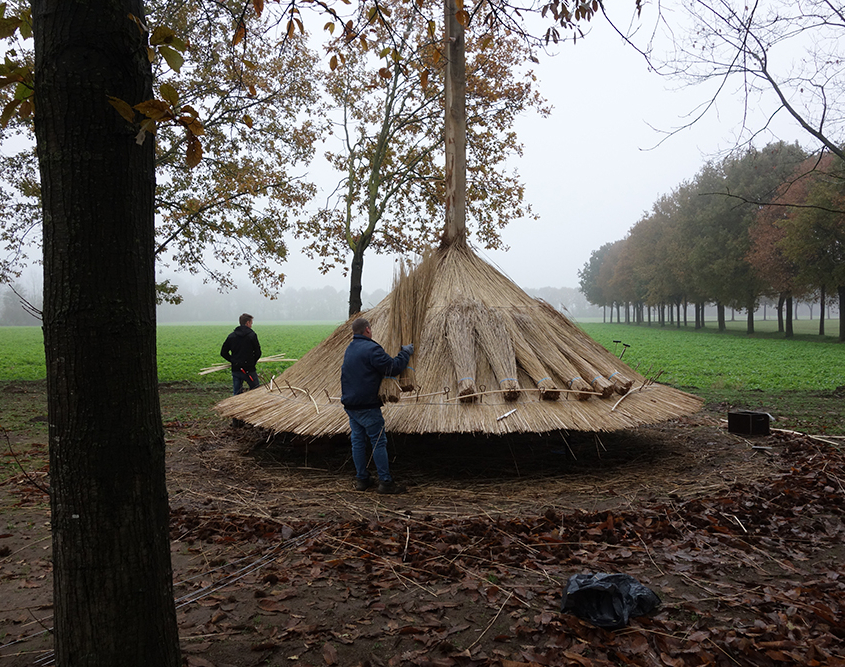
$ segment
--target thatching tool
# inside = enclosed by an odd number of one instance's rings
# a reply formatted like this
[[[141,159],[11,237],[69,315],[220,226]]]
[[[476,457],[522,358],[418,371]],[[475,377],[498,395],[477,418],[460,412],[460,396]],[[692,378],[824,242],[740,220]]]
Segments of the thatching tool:
[[[623,347],[623,351],[619,356],[620,361],[622,359],[626,351],[632,345],[628,344],[622,343]]]

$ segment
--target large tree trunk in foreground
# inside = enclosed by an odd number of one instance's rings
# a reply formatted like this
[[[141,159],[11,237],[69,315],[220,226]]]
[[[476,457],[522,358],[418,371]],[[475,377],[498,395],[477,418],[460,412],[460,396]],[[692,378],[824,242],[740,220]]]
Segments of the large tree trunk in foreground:
[[[54,617],[56,665],[174,667],[181,665],[173,595],[168,532],[169,512],[165,480],[165,444],[157,391],[154,273],[154,149],[151,135],[139,147],[135,140],[136,130],[107,103],[110,95],[133,105],[152,97],[152,77],[143,36],[129,15],[143,19],[142,0],[102,0],[82,3],[65,0],[32,0],[35,43],[36,135],[42,182],[44,273],[43,323],[47,369],[54,583]]]

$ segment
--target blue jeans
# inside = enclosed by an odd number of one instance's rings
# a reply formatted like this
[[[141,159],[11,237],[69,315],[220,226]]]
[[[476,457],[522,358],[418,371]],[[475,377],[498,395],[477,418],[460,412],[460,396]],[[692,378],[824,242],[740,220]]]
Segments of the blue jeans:
[[[256,371],[250,371],[246,373],[239,370],[232,370],[233,386],[233,395],[241,394],[243,383],[247,382],[249,389],[254,389],[261,385]]]
[[[349,420],[351,432],[352,458],[356,469],[356,475],[359,480],[365,480],[369,478],[367,451],[367,444],[372,442],[373,450],[372,457],[377,469],[379,479],[384,482],[392,481],[389,469],[388,455],[386,450],[387,440],[385,432],[385,424],[380,408],[373,408],[369,409],[346,409]]]

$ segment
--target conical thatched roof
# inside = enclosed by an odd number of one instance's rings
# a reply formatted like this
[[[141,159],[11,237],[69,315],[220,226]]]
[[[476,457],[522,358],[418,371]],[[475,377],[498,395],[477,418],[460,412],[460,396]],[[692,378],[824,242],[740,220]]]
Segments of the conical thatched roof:
[[[557,430],[610,431],[666,420],[698,411],[702,402],[696,397],[653,382],[632,370],[545,302],[532,298],[465,246],[457,244],[430,254],[412,272],[399,274],[392,293],[365,314],[376,339],[391,356],[398,354],[400,344],[414,342],[413,368],[382,383],[383,411],[388,432],[413,434],[436,433],[502,434],[512,432],[545,432]],[[350,323],[346,323],[271,383],[218,403],[217,412],[275,431],[317,437],[348,433],[348,420],[340,401],[340,371],[345,350],[351,338]]]

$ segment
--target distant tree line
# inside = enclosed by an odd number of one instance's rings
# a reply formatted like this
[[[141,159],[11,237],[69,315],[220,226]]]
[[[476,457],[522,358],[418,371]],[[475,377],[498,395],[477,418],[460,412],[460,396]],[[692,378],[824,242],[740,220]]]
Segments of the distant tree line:
[[[746,312],[748,334],[754,332],[754,315],[761,303],[776,303],[780,331],[791,337],[794,299],[819,301],[819,334],[824,335],[825,308],[837,301],[840,315],[845,307],[845,161],[829,154],[808,156],[798,144],[774,143],[760,150],[752,149],[718,162],[707,162],[693,178],[680,184],[673,192],[659,198],[624,238],[595,250],[579,274],[581,291],[590,302],[611,311],[619,322],[687,325],[690,305],[695,328],[704,327],[705,306],[714,306],[719,330],[725,330],[726,308]],[[839,341],[845,340],[845,321],[839,317]]]
[[[233,291],[221,293],[215,285],[208,284],[193,289],[188,287],[179,290],[184,298],[180,304],[162,303],[157,308],[157,322],[163,323],[206,322],[234,322],[244,310],[262,321],[344,321],[347,315],[349,292],[328,286],[320,288],[285,288],[278,299],[269,299],[262,295],[259,288],[250,284]],[[40,326],[41,321],[24,306],[28,303],[37,310],[41,307],[41,286],[26,287],[22,284],[15,284],[15,291],[4,285],[0,299],[0,326]],[[544,300],[573,318],[594,318],[603,316],[601,309],[589,303],[576,287],[543,287],[535,289],[526,289],[527,293]],[[362,293],[364,310],[372,307],[388,295],[384,288]]]

